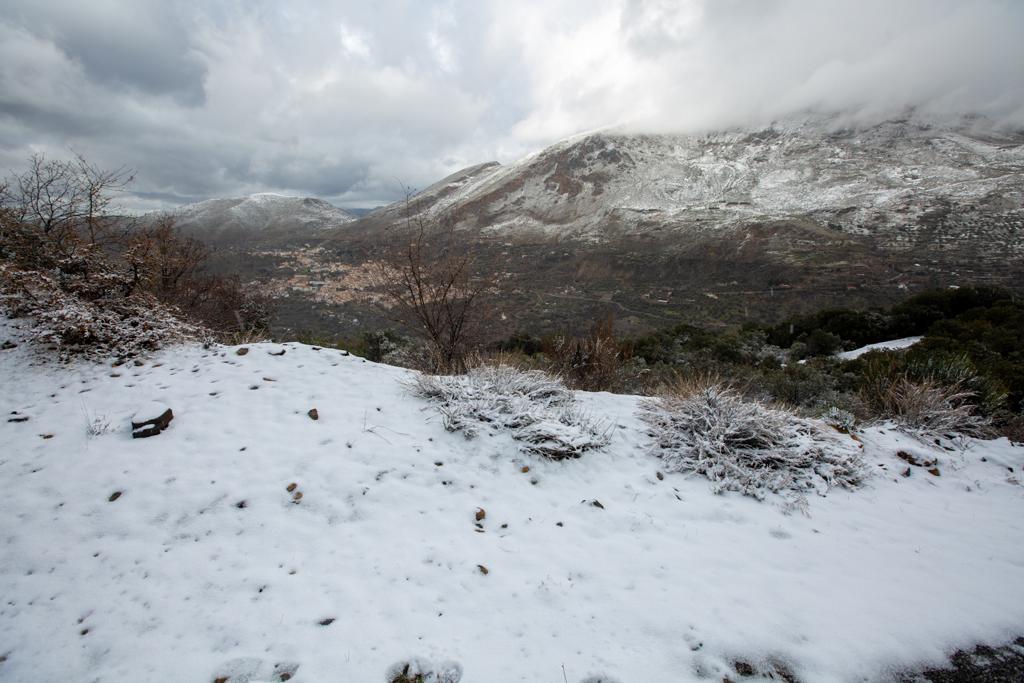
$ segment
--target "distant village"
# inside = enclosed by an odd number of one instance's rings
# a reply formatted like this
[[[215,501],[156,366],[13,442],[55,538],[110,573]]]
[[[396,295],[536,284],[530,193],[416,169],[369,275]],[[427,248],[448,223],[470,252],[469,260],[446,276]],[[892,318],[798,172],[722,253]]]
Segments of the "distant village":
[[[343,264],[331,261],[322,247],[305,247],[293,250],[269,250],[257,252],[257,256],[274,257],[280,259],[278,269],[282,273],[274,277],[267,285],[274,296],[302,295],[321,303],[340,304],[355,301],[383,303],[384,299],[380,293],[373,291],[377,264],[373,261],[355,265]]]

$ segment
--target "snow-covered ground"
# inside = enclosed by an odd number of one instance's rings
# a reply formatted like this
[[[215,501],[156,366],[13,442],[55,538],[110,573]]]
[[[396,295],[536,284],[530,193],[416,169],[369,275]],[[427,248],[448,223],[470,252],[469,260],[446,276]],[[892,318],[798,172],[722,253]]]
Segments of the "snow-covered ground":
[[[769,659],[783,663],[803,681],[875,680],[892,668],[939,662],[952,648],[1008,639],[1024,631],[1024,490],[1019,481],[1024,452],[1005,441],[969,442],[962,452],[925,445],[883,427],[861,433],[866,458],[877,472],[866,489],[812,498],[808,516],[783,514],[780,506],[734,495],[712,495],[707,480],[659,473],[660,461],[650,454],[634,396],[579,394],[588,412],[612,426],[611,446],[573,461],[551,462],[522,455],[508,435],[482,435],[471,441],[445,431],[433,408],[402,389],[409,372],[310,346],[255,344],[242,356],[232,347],[172,349],[137,365],[39,366],[25,345],[0,352],[0,411],[19,422],[0,421],[0,681],[32,681],[384,681],[390,666],[415,658],[462,670],[462,682],[578,683],[592,676],[625,682],[722,680],[739,660],[762,670]],[[149,439],[131,439],[130,418],[151,400],[173,409],[169,429]],[[921,463],[935,458],[938,477],[897,457],[901,449]],[[18,338],[9,321],[0,326],[0,339]]]
[[[908,348],[919,342],[923,338],[920,336],[914,336],[871,344],[852,350],[836,354],[836,357],[843,360],[850,360],[855,359],[871,351],[882,350],[900,350]]]

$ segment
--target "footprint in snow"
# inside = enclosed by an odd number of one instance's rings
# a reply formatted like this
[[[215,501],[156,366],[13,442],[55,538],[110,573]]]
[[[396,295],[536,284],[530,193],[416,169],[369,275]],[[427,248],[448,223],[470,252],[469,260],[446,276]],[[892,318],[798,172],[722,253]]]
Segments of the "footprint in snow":
[[[285,662],[271,663],[258,658],[239,658],[227,662],[216,669],[211,679],[215,683],[273,683],[292,680],[299,668],[299,664],[294,662]]]
[[[435,663],[419,658],[413,658],[409,660],[398,662],[387,669],[385,680],[389,683],[441,683],[460,683],[463,673],[462,666],[455,662],[447,662]]]

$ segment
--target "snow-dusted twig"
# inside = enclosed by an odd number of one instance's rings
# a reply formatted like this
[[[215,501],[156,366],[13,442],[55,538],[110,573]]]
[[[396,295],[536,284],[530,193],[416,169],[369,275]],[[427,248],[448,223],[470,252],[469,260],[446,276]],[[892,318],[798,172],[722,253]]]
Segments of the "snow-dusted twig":
[[[380,434],[376,432],[377,426],[367,426],[367,411],[364,411],[363,423],[362,430],[365,433],[369,433],[380,438],[389,445],[393,445],[387,438]]]
[[[114,430],[111,419],[105,414],[93,414],[89,409],[85,402],[81,400],[81,406],[86,419],[86,432],[89,437],[97,437],[111,432]]]

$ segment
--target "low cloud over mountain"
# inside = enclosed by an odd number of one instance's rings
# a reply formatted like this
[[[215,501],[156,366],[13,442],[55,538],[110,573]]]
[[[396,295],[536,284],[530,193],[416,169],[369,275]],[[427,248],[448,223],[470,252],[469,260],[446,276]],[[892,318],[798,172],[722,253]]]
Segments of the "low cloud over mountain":
[[[576,0],[530,3],[299,2],[273,3],[114,1],[98,6],[72,2],[9,0],[0,22],[0,166],[16,169],[33,151],[62,156],[72,147],[100,165],[135,167],[139,178],[124,203],[134,209],[163,208],[217,196],[241,196],[264,190],[320,197],[345,207],[374,206],[401,197],[404,185],[421,187],[459,168],[491,159],[507,162],[570,134],[611,125],[631,124],[636,130],[664,132],[756,124],[804,109],[840,111],[861,122],[886,118],[910,108],[929,118],[981,113],[998,125],[1024,126],[1024,45],[1015,34],[1024,22],[1024,5],[1009,1],[910,0],[896,4],[874,0],[858,3],[619,0],[598,4]]]

